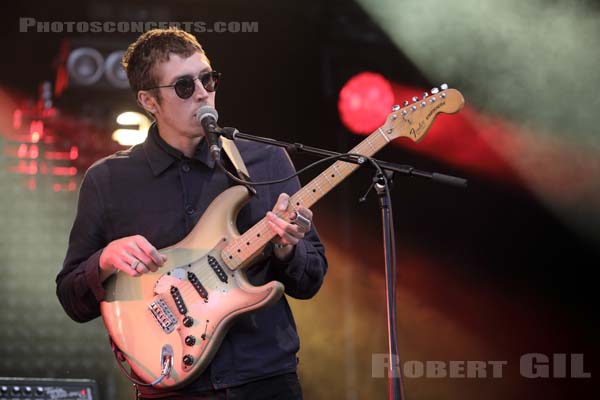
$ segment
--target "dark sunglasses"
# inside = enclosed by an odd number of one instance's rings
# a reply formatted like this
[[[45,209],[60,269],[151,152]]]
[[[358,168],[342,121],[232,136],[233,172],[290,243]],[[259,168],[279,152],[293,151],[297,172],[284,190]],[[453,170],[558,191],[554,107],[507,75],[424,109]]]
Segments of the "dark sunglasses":
[[[150,90],[160,88],[173,87],[178,97],[182,99],[187,99],[191,97],[195,90],[195,80],[199,79],[202,85],[207,92],[214,92],[217,88],[221,75],[221,73],[215,71],[212,71],[201,74],[196,79],[188,76],[179,79],[172,85],[158,86],[144,90]]]

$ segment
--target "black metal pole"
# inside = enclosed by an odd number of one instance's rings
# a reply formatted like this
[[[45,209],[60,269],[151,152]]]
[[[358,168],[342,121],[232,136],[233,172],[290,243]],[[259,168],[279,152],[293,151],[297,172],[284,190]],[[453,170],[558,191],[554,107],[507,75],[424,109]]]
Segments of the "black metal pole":
[[[404,390],[401,379],[402,374],[397,340],[396,325],[396,275],[395,270],[396,266],[394,242],[393,237],[394,233],[392,216],[390,204],[390,197],[388,181],[385,176],[381,175],[375,185],[375,188],[378,195],[381,211],[384,242],[385,271],[386,283],[386,296],[388,327],[388,341],[389,363],[388,386],[388,399],[393,400],[404,400]]]

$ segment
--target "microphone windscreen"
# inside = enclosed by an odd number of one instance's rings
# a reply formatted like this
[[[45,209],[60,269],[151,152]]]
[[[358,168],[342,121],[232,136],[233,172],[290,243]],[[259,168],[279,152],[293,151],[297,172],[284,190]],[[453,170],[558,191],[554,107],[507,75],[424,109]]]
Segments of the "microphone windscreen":
[[[196,115],[197,120],[201,122],[203,119],[210,116],[210,117],[214,118],[215,122],[219,121],[218,120],[218,113],[217,111],[214,107],[207,105],[201,107],[200,108],[197,112]]]

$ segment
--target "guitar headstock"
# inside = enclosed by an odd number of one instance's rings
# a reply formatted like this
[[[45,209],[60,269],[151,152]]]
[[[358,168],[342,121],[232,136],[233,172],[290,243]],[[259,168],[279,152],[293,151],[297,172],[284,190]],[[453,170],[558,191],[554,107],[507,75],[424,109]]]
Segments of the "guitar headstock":
[[[423,138],[432,125],[435,119],[439,113],[443,113],[452,114],[458,112],[464,106],[464,99],[461,93],[455,89],[448,89],[447,85],[443,84],[440,90],[434,87],[431,91],[431,94],[425,93],[421,98],[413,97],[413,103],[405,101],[402,108],[398,105],[393,106],[393,110],[388,116],[385,123],[380,129],[382,129],[386,137],[392,140],[402,136],[407,137],[417,142]]]

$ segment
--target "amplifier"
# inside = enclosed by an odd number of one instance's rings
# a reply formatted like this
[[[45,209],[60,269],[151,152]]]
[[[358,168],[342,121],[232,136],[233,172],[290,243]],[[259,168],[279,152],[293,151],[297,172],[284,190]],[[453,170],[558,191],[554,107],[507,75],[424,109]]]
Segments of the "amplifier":
[[[0,400],[26,399],[35,400],[98,400],[100,397],[97,383],[93,380],[81,379],[61,379],[29,378],[0,377]]]

